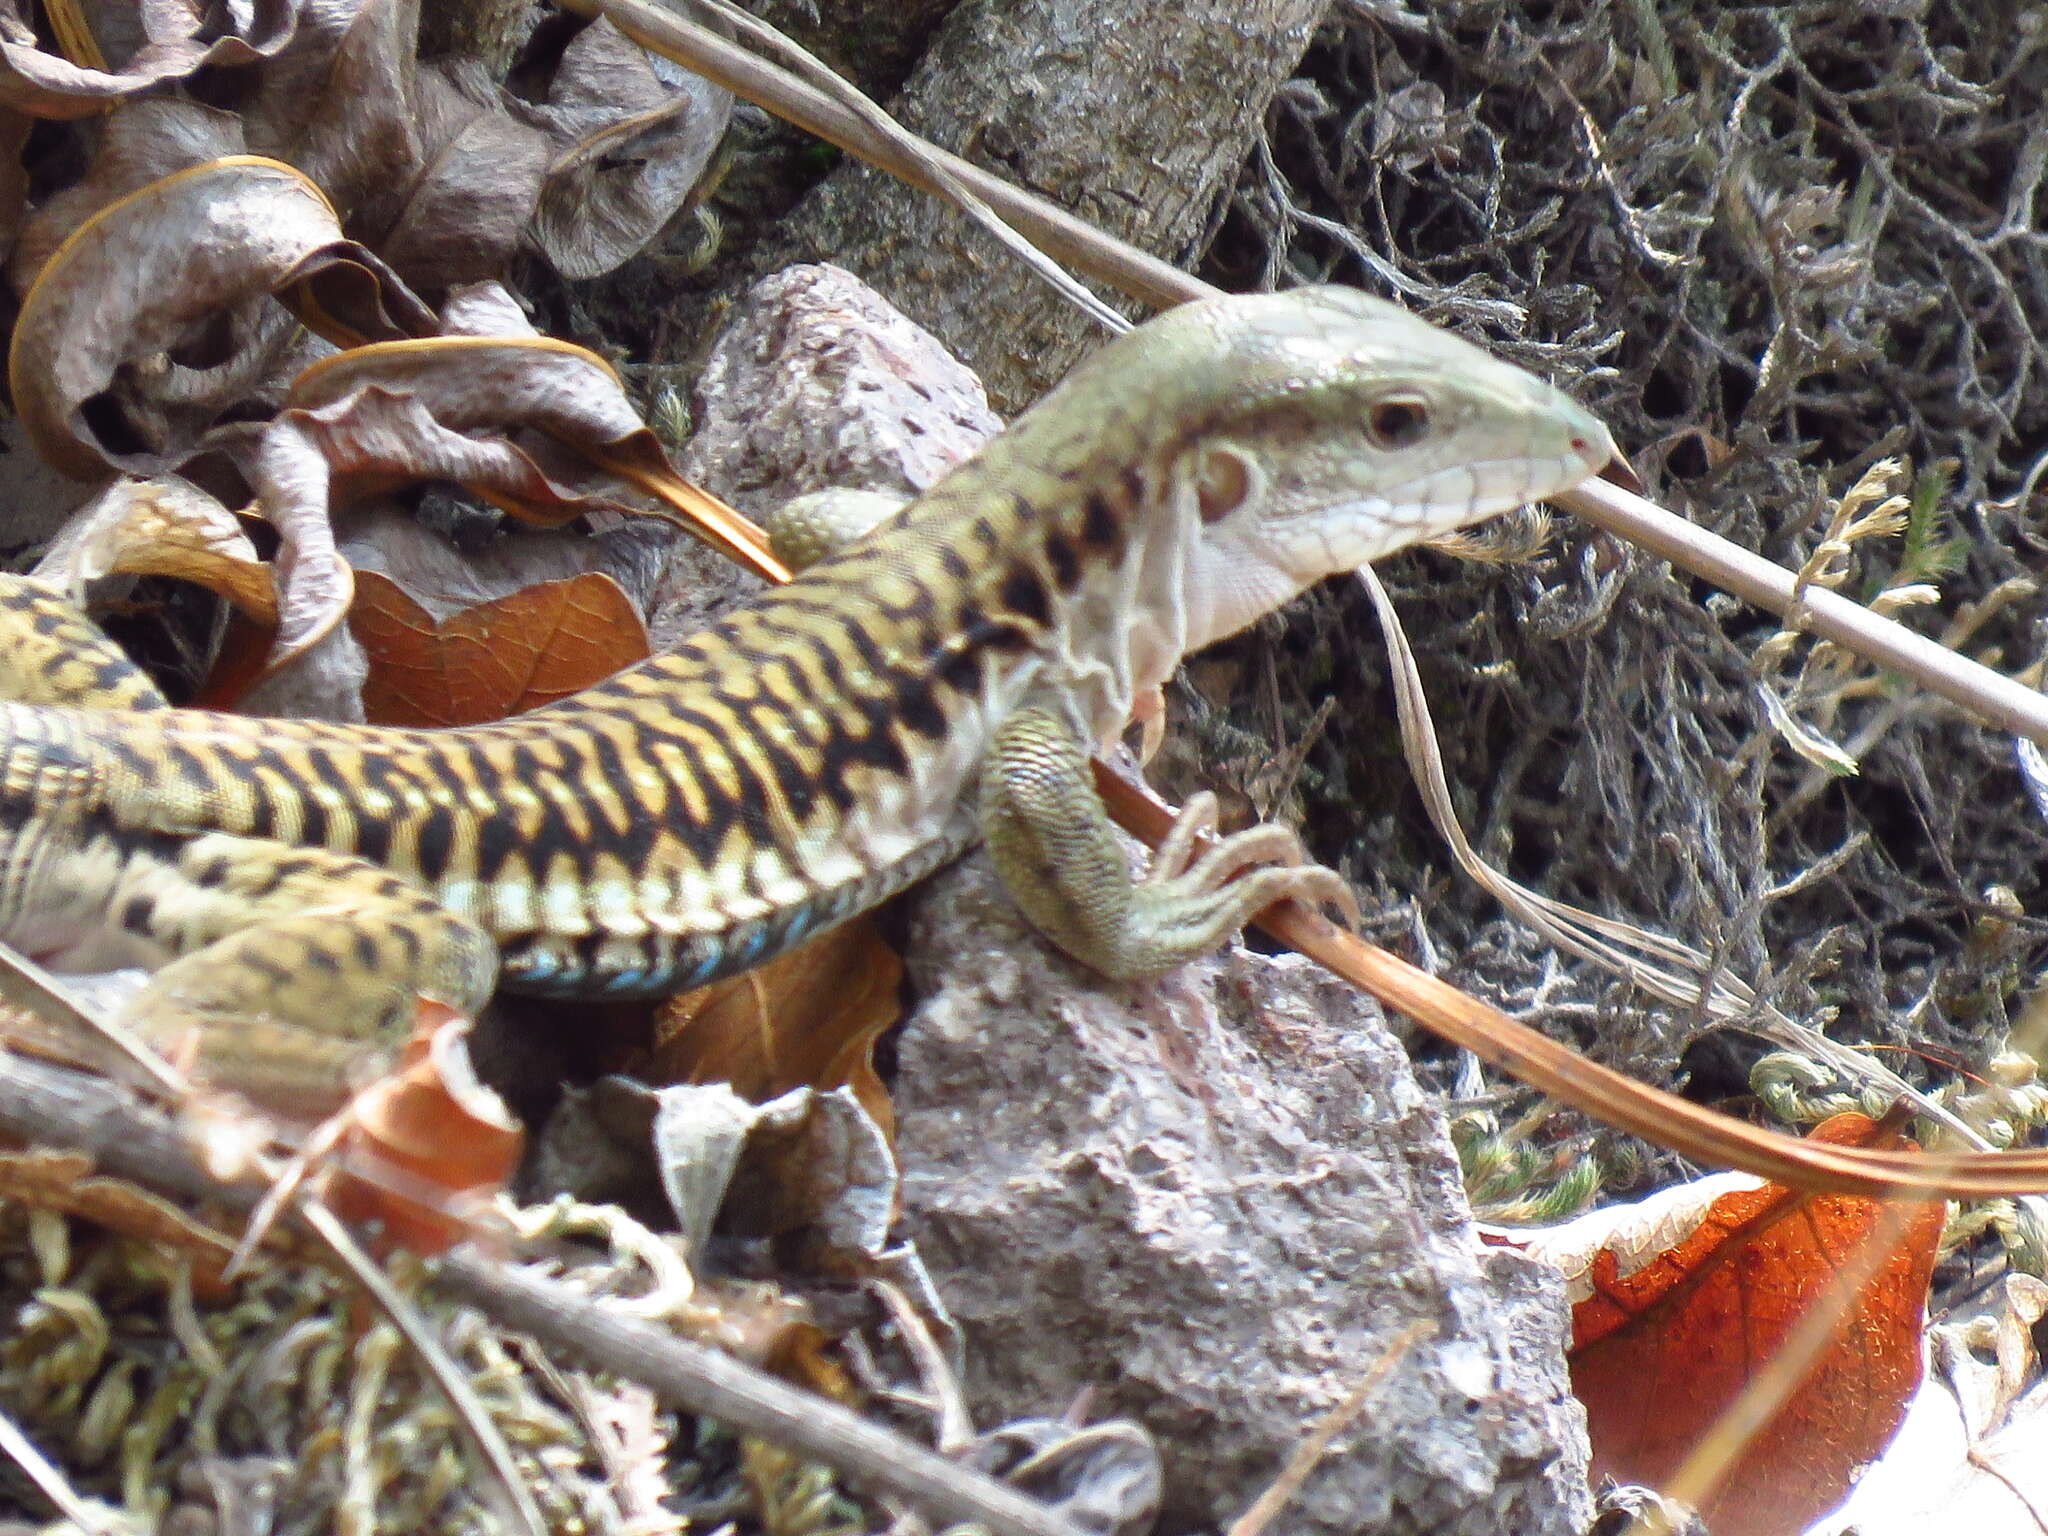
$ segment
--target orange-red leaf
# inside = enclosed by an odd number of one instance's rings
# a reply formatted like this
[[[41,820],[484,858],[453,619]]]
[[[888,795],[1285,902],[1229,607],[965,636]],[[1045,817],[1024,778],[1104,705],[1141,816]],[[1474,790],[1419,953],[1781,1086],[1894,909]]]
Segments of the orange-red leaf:
[[[518,1166],[524,1134],[496,1094],[477,1083],[461,1043],[470,1025],[443,1005],[423,1001],[400,1066],[365,1090],[352,1105],[353,1122],[342,1142],[344,1167],[326,1191],[329,1205],[347,1221],[378,1224],[383,1248],[437,1253],[470,1235],[471,1213],[503,1188]]]
[[[1879,1203],[1862,1197],[1802,1194],[1770,1184],[1719,1195],[1684,1236],[1660,1238],[1644,1261],[1625,1273],[1616,1243],[1600,1248],[1583,1274],[1593,1293],[1574,1307],[1573,1385],[1588,1413],[1595,1473],[1655,1486],[1665,1483],[1814,1305],[1842,1306],[1834,1340],[1778,1415],[1748,1445],[1701,1512],[1718,1536],[1769,1536],[1800,1531],[1846,1496],[1857,1469],[1876,1455],[1892,1434],[1919,1379],[1925,1302],[1943,1216],[1940,1203],[1918,1204],[1884,1219]],[[1839,1272],[1873,1236],[1892,1240],[1876,1271],[1844,1307]],[[1839,1115],[1814,1130],[1813,1139],[1848,1145],[1870,1145],[1875,1123],[1859,1115]]]
[[[391,725],[447,726],[490,722],[558,701],[648,656],[645,626],[624,592],[609,576],[596,572],[534,585],[500,599],[463,610],[439,624],[395,583],[374,572],[360,570],[349,623],[370,656],[363,703],[370,722]]]

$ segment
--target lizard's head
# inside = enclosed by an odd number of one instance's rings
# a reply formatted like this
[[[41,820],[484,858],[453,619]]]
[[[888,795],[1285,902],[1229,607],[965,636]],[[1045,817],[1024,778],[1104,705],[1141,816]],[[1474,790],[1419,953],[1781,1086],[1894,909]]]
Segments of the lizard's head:
[[[1164,366],[1152,399],[1155,411],[1184,425],[1167,454],[1168,494],[1193,499],[1201,524],[1186,592],[1192,644],[1231,633],[1322,577],[1356,568],[1388,553],[1568,488],[1601,468],[1616,452],[1605,425],[1554,387],[1390,305],[1350,289],[1316,288],[1188,304],[1145,327],[1163,342],[1151,352]]]

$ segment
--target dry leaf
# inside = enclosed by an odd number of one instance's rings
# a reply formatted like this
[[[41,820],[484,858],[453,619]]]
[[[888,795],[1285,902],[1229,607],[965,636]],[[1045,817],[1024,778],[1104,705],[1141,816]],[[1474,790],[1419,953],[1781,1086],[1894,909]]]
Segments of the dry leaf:
[[[272,294],[288,301],[308,326],[338,342],[363,334],[384,338],[432,333],[434,317],[370,252],[341,237],[335,214],[317,188],[289,166],[250,157],[233,157],[196,166],[151,183],[99,210],[46,262],[21,305],[8,362],[14,402],[33,447],[52,466],[78,479],[103,479],[113,468],[146,474],[175,468],[220,413],[246,396],[251,365],[244,345],[218,361],[213,352],[228,341],[285,334],[285,327],[235,323],[236,311],[268,306]],[[186,366],[178,355],[189,348],[204,366]]]
[[[722,1084],[672,1086],[653,1091],[652,1147],[661,1183],[692,1253],[699,1251],[720,1211],[736,1233],[803,1244],[805,1265],[845,1273],[867,1273],[886,1247],[896,1201],[898,1173],[888,1138],[847,1088],[825,1093],[802,1087],[757,1106],[741,1100]]]
[[[1595,1475],[1658,1486],[1676,1471],[1722,1413],[1786,1340],[1810,1307],[1837,1305],[1837,1272],[1879,1226],[1881,1204],[1858,1196],[1804,1194],[1726,1174],[1536,1236],[1526,1246],[1565,1270],[1574,1294],[1573,1388],[1587,1409]],[[1925,1303],[1944,1211],[1939,1202],[1915,1205],[1890,1253],[1842,1314],[1834,1342],[1776,1418],[1751,1441],[1702,1512],[1718,1536],[1788,1536],[1801,1530],[1847,1495],[1856,1471],[1886,1445],[1919,1381]],[[1876,1123],[1844,1114],[1817,1126],[1810,1139],[1841,1145],[1870,1146]]]
[[[500,282],[491,280],[452,286],[445,295],[439,315],[442,333],[448,337],[491,337],[501,339],[537,339],[539,335],[518,299]]]
[[[120,198],[182,169],[246,152],[241,123],[236,116],[186,100],[154,99],[131,102],[99,121],[91,158],[81,179],[44,197],[26,222],[7,270],[16,294],[25,294],[46,260],[89,218]]]
[[[901,963],[870,918],[862,918],[836,927],[759,968],[668,1000],[659,1010],[653,1059],[641,1075],[650,1083],[727,1083],[743,1098],[759,1104],[801,1086],[825,1091],[849,1085],[873,1120],[893,1139],[893,1107],[873,1067],[873,1046],[900,1017]]]
[[[265,669],[272,673],[324,636],[347,608],[352,583],[336,549],[331,509],[420,480],[451,480],[526,521],[552,526],[595,510],[636,510],[635,488],[662,494],[689,511],[672,519],[760,569],[777,568],[757,528],[676,476],[655,436],[640,422],[611,369],[590,351],[548,338],[456,336],[368,345],[335,354],[305,369],[293,382],[285,409],[271,423],[220,429],[208,445],[233,457],[256,492],[257,509],[278,529],[279,629]],[[469,323],[505,313],[506,304],[479,290],[456,308]]]
[[[582,29],[563,50],[542,106],[532,107],[513,99],[508,106],[548,128],[559,150],[547,168],[533,216],[532,235],[542,251],[565,277],[590,278],[608,273],[645,248],[689,199],[711,164],[730,117],[732,94],[634,44],[602,17]]]
[[[214,1279],[234,1252],[233,1240],[164,1199],[127,1181],[95,1173],[92,1159],[81,1152],[41,1149],[0,1153],[0,1198],[87,1219],[105,1228],[192,1258],[202,1284]]]
[[[552,525],[597,509],[632,510],[618,483],[665,503],[668,518],[756,572],[778,581],[788,576],[756,526],[676,473],[657,437],[644,425],[610,366],[588,350],[549,337],[451,336],[354,348],[308,367],[294,382],[280,427],[294,424],[330,464],[363,483],[346,494],[385,488],[411,478],[451,479],[524,520]],[[306,470],[280,470],[300,487],[287,495],[258,488],[264,507],[292,505],[314,491]],[[464,319],[504,309],[478,297]],[[265,452],[289,453],[289,446],[265,433]]]
[[[378,243],[396,268],[421,285],[442,286],[504,276],[509,271],[527,233],[553,146],[544,134],[508,116],[498,102],[496,88],[469,69],[421,70],[414,88],[414,114],[421,158],[419,182],[399,217]]]
[[[280,50],[291,38],[299,6],[296,0],[250,0],[239,6],[199,3],[195,0],[139,0],[135,13],[141,27],[136,46],[117,68],[99,67],[39,49],[18,0],[0,0],[0,104],[45,119],[73,119],[92,116],[112,104],[212,65],[248,65]],[[96,38],[102,53],[110,52],[111,37]]]
[[[168,475],[146,480],[120,479],[72,518],[35,568],[35,575],[65,590],[74,600],[82,603],[87,582],[112,574],[163,575],[190,581],[212,590],[261,625],[276,625],[279,610],[270,567],[261,561],[235,515],[213,497],[178,476]]]
[[[598,572],[532,586],[497,601],[469,608],[439,624],[392,581],[372,571],[360,572],[349,624],[371,658],[363,705],[370,722],[383,725],[442,726],[486,723],[560,700],[648,656],[646,633],[636,610],[614,580]]]

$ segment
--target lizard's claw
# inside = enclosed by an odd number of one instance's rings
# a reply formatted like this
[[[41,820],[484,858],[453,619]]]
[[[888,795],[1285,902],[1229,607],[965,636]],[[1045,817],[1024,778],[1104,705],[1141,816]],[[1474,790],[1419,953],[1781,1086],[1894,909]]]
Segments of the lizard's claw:
[[[1279,824],[1263,824],[1231,835],[1204,847],[1204,836],[1216,826],[1216,797],[1204,791],[1189,799],[1134,892],[1134,919],[1163,938],[1165,931],[1187,927],[1203,932],[1210,943],[1275,902],[1292,899],[1314,908],[1335,907],[1351,925],[1361,920],[1360,908],[1350,886],[1336,871],[1309,861],[1295,833]]]

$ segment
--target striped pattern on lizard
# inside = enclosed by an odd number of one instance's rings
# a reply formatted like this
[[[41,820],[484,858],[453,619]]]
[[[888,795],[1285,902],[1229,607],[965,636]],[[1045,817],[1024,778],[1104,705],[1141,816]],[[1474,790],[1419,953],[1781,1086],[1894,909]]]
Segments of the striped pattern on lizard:
[[[473,1012],[496,984],[529,993],[620,997],[677,991],[746,968],[890,896],[985,838],[1005,883],[1037,926],[1080,959],[1114,977],[1153,976],[1203,951],[1275,898],[1349,899],[1332,872],[1304,863],[1290,834],[1256,827],[1196,859],[1192,834],[1213,808],[1193,803],[1149,874],[1135,881],[1087,777],[1087,755],[1190,650],[1242,628],[1318,579],[1577,483],[1614,452],[1602,424],[1548,385],[1383,303],[1343,289],[1311,289],[1185,305],[1104,348],[983,452],[874,531],[665,653],[569,700],[498,725],[407,731],[172,710],[130,664],[54,594],[18,577],[0,593],[0,635],[15,638],[0,705],[0,936],[60,967],[161,966],[127,1012],[152,1039],[198,1044],[199,1068],[281,1108],[327,1096],[369,1046],[401,1033],[420,994]]]

